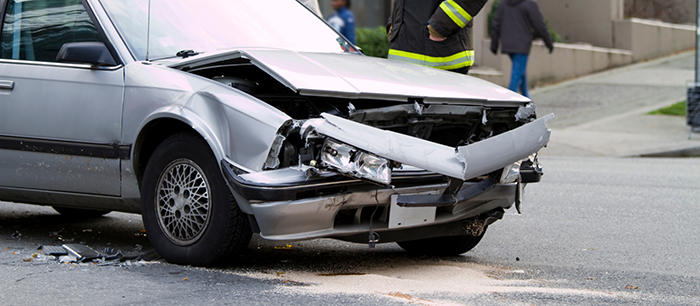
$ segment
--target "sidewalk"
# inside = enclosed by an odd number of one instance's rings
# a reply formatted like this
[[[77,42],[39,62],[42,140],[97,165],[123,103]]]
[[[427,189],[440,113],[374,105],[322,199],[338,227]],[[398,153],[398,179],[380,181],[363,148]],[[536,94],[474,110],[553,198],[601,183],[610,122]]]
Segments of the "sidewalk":
[[[531,91],[531,96],[540,116],[555,113],[555,118],[547,123],[552,130],[552,134],[548,147],[540,151],[543,156],[595,156],[626,157],[655,156],[670,157],[691,156],[700,157],[700,134],[693,134],[688,139],[690,128],[686,123],[686,117],[658,115],[647,115],[648,112],[686,100],[686,83],[694,80],[694,51],[615,69]]]

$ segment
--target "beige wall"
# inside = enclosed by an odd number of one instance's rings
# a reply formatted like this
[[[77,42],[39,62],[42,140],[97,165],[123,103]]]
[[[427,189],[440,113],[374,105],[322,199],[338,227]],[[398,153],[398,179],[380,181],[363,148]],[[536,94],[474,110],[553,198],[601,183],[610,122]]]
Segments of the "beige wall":
[[[622,20],[624,17],[624,0],[536,0],[544,17],[549,20],[551,26],[562,36],[563,42],[568,43],[588,43],[598,47],[611,48],[614,46],[614,40],[613,21]]]
[[[632,63],[634,58],[631,51],[595,47],[588,45],[578,45],[559,43],[555,44],[555,50],[551,55],[541,41],[536,41],[532,47],[528,64],[527,75],[531,86],[565,80]],[[470,75],[482,78],[503,86],[507,86],[510,80],[511,62],[507,55],[502,54],[496,55],[482,51],[482,64],[472,71]],[[490,44],[490,39],[484,39],[482,46]]]
[[[541,42],[535,42],[531,50],[527,74],[531,85],[560,81],[635,62],[659,57],[694,48],[696,34],[694,26],[681,25],[638,19],[623,20],[623,0],[537,0],[544,16],[550,20],[550,25],[571,43],[555,44],[554,54],[548,54],[547,50]],[[507,86],[510,78],[511,62],[507,55],[494,55],[489,51],[490,43],[487,26],[487,16],[492,4],[490,0],[484,10],[474,19],[475,49],[475,67],[470,74],[485,79],[503,86]]]
[[[639,61],[658,57],[694,48],[696,36],[696,27],[688,25],[679,25],[633,18],[629,20],[615,21],[615,47],[619,49],[631,50],[634,56],[634,61]]]

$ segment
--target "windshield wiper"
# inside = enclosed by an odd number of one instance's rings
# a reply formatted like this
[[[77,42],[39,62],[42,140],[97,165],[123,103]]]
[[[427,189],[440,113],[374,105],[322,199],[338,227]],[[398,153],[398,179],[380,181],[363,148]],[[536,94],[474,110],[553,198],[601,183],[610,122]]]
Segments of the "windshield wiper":
[[[186,58],[190,56],[194,56],[200,54],[200,52],[196,52],[190,49],[186,49],[188,50],[182,50],[177,52],[176,55],[172,56],[168,56],[155,58],[148,60],[151,61],[155,61],[169,59],[176,57]]]

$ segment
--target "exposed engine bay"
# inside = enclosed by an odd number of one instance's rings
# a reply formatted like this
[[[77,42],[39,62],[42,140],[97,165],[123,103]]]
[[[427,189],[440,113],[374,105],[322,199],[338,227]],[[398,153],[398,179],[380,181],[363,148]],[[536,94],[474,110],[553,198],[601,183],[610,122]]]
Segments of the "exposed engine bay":
[[[187,71],[214,80],[246,93],[278,109],[298,121],[318,118],[325,113],[373,127],[414,137],[454,148],[471,144],[516,128],[535,119],[534,112],[518,119],[519,109],[514,107],[486,107],[478,103],[440,104],[427,104],[420,98],[414,98],[407,101],[393,101],[373,99],[357,99],[301,95],[295,92],[243,57],[214,65],[198,67]],[[279,147],[277,161],[269,161],[265,166],[266,170],[313,163],[314,159],[324,147],[323,143],[311,143],[299,133],[300,126],[291,125],[279,132],[285,137]]]

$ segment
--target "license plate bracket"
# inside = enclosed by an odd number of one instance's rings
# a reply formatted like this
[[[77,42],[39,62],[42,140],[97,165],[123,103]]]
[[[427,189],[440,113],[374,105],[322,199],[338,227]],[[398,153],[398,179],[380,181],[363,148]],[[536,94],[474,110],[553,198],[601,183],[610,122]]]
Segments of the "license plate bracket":
[[[391,204],[389,212],[389,223],[388,227],[391,229],[409,227],[427,224],[434,223],[436,214],[437,207],[402,207],[398,206],[397,201],[398,195],[395,194],[391,196]],[[421,193],[424,194],[433,194],[432,192],[430,193]]]

